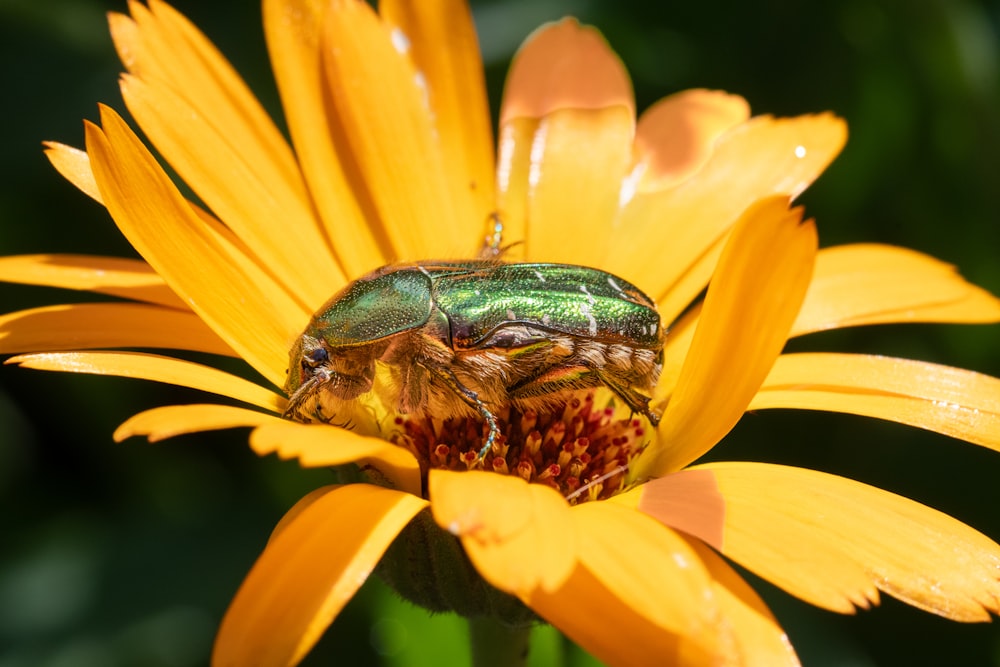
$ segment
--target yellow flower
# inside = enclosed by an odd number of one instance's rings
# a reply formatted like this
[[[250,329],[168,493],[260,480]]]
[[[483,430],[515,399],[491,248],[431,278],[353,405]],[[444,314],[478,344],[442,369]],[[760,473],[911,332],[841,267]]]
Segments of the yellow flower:
[[[52,143],[47,155],[66,178],[101,203],[145,261],[55,254],[1,258],[0,279],[99,292],[124,301],[42,307],[0,318],[0,352],[25,353],[8,361],[32,368],[129,376],[185,385],[238,400],[256,409],[211,404],[168,406],[135,415],[115,435],[159,439],[200,430],[252,426],[251,447],[316,467],[358,463],[381,482],[324,487],[306,497],[287,514],[231,604],[216,641],[215,664],[294,664],[301,659],[415,516],[457,538],[478,574],[610,664],[640,664],[655,656],[669,664],[798,664],[794,652],[766,606],[718,553],[810,603],[844,613],[879,602],[879,590],[923,609],[959,621],[986,621],[1000,601],[1000,546],[946,514],[837,475],[762,463],[693,463],[722,439],[747,409],[802,408],[859,414],[910,424],[995,449],[1000,445],[1000,380],[975,373],[906,359],[834,353],[780,354],[788,338],[833,328],[891,322],[997,322],[1000,303],[933,258],[899,248],[869,244],[817,249],[815,226],[789,204],[840,151],[847,130],[830,114],[786,119],[752,117],[742,98],[702,89],[675,94],[636,117],[628,76],[598,33],[568,20],[539,29],[519,52],[508,77],[494,155],[478,50],[467,8],[457,2],[382,2],[379,16],[359,0],[264,0],[265,30],[294,151],[227,62],[188,21],[160,1],[111,17],[112,35],[127,72],[120,81],[125,103],[145,135],[201,202],[188,201],[116,112],[102,107],[100,125],[86,124],[86,152]],[[380,413],[381,438],[325,424],[301,424],[280,420],[289,347],[317,308],[347,282],[390,261],[474,256],[496,211],[511,259],[580,263],[619,274],[652,296],[670,329],[654,405],[664,413],[655,432],[614,412],[601,414],[585,396],[540,435],[556,439],[571,427],[614,430],[619,441],[602,443],[602,472],[588,469],[573,491],[535,471],[525,476],[437,469]],[[261,376],[258,382],[173,357],[101,348],[170,348],[239,357]],[[439,423],[412,421],[412,433],[448,447],[462,438]],[[566,461],[583,458],[568,442]],[[582,414],[600,423],[581,427]]]

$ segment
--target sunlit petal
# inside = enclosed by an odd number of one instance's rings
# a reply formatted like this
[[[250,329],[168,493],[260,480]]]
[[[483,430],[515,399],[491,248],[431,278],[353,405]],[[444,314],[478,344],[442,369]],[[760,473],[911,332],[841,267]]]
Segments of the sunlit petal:
[[[801,209],[787,209],[787,198],[774,197],[750,208],[734,229],[709,288],[689,351],[658,430],[659,439],[638,458],[631,474],[639,480],[681,468],[706,452],[736,424],[781,351],[810,279],[817,245],[816,229],[812,221],[801,221]]]
[[[913,360],[869,355],[806,353],[780,356],[748,409],[785,408],[808,409],[855,414],[889,420],[931,430],[1000,451],[1000,379],[961,369]]]
[[[243,427],[254,427],[281,420],[277,416],[239,407],[215,404],[192,404],[164,406],[141,412],[133,416],[120,425],[112,436],[117,443],[134,436],[146,436],[150,442],[156,442],[181,435],[198,432]]]
[[[720,616],[709,575],[701,560],[684,539],[672,530],[665,529],[649,517],[614,503],[586,503],[572,509],[580,537],[578,560],[609,591],[655,625],[678,637],[678,659],[681,664],[698,664],[703,657],[714,654],[718,663],[731,662],[732,638]],[[575,609],[567,609],[566,613],[580,613]]]
[[[128,109],[155,146],[209,207],[241,240],[262,266],[268,267],[273,276],[310,311],[319,308],[345,281],[313,219],[313,214],[304,192],[294,193],[283,190],[281,182],[249,161],[249,156],[240,154],[243,138],[224,127],[216,127],[170,88],[148,84],[144,79],[122,76],[121,90]]]
[[[36,352],[98,348],[134,347],[179,349],[231,356],[237,356],[227,345],[193,313],[151,305],[130,303],[91,303],[41,307],[0,316],[0,353]]]
[[[337,428],[324,424],[301,424],[285,421],[259,427],[251,434],[250,445],[259,456],[274,453],[283,459],[296,459],[303,467],[328,467],[354,463],[362,467],[373,466],[396,488],[420,496],[421,492],[420,472],[416,459],[407,450],[379,438],[367,437],[342,428]]]
[[[453,196],[454,183],[448,181],[441,149],[435,136],[425,92],[411,61],[400,53],[406,45],[393,43],[393,36],[368,5],[358,0],[332,0],[324,21],[321,52],[332,107],[349,143],[372,205],[396,252],[396,259],[417,259],[429,257],[467,256],[476,251],[484,224],[470,207],[472,200]]]
[[[349,278],[355,278],[391,260],[391,245],[382,228],[367,222],[351,183],[361,177],[352,171],[354,165],[342,157],[350,150],[342,131],[328,114],[320,52],[321,32],[324,14],[329,4],[326,0],[265,0],[263,4],[264,26],[271,63],[281,95],[284,113],[300,164],[318,214],[340,264]]]
[[[849,479],[805,469],[759,463],[713,463],[676,474],[683,475],[711,472],[725,501],[724,533],[720,549],[724,555],[791,593],[815,605],[846,613],[878,602],[880,590],[924,610],[959,621],[986,621],[1000,609],[1000,547],[978,532],[947,515],[900,496]],[[654,480],[643,493],[654,495],[661,480]]]
[[[645,110],[639,117],[635,140],[635,153],[638,181],[634,187],[641,191],[662,189],[682,181],[696,172],[710,157],[716,141],[724,133],[749,118],[749,104],[741,97],[722,92],[698,89],[685,91],[666,97]]]
[[[846,139],[846,127],[842,120],[828,114],[776,120],[767,116],[755,117],[721,136],[707,162],[690,178],[667,190],[637,194],[621,212],[619,228],[605,240],[609,244],[607,264],[601,266],[639,285],[664,307],[661,313],[669,322],[701,292],[709,274],[702,265],[702,280],[683,280],[695,264],[717,244],[749,205],[761,198],[773,194],[798,195],[818,176],[839,152]]]
[[[301,191],[295,157],[274,122],[235,70],[200,30],[169,5],[161,0],[151,0],[146,7],[135,1],[128,3],[131,17],[116,13],[109,14],[110,29],[119,57],[128,72],[162,88],[171,88],[214,126],[229,131],[243,143],[241,153],[259,169],[268,171],[287,188]]]
[[[609,664],[647,664],[654,655],[656,664],[691,665],[734,664],[733,644],[718,614],[709,577],[699,559],[682,538],[634,512],[608,503],[592,503],[573,508],[572,513],[581,541],[578,550],[579,562],[560,587],[550,590],[538,587],[523,599],[534,610],[599,659]]]
[[[507,240],[514,240],[508,230],[525,229],[526,254],[535,259],[597,265],[605,247],[599,240],[604,234],[618,207],[622,181],[631,164],[631,145],[634,134],[635,112],[631,84],[622,64],[596,29],[580,26],[574,19],[567,19],[537,30],[520,49],[509,72],[501,115],[501,141],[525,139],[518,128],[531,129],[530,145],[501,146],[501,159],[511,161],[498,169],[517,169],[524,159],[528,160],[527,189],[518,195],[508,177],[500,176],[499,214],[508,228]],[[512,196],[525,196],[525,205],[508,201]],[[524,221],[512,219],[519,209],[523,209]]]
[[[293,155],[277,127],[233,68],[198,29],[169,5],[153,0],[148,9],[135,1],[129,5],[133,18],[110,14],[111,31],[121,58],[131,75],[122,78],[122,93],[129,110],[157,148],[202,199],[280,279],[295,287],[309,310],[319,307],[344,280],[315,221],[307,191]]]
[[[317,641],[336,615],[368,577],[391,542],[403,528],[427,503],[416,496],[366,484],[353,484],[340,487],[328,487],[325,493],[314,493],[302,501],[308,506],[292,508],[295,515],[271,540],[245,579],[225,615],[213,651],[212,664],[216,667],[249,665],[282,667],[297,664]]]
[[[433,515],[438,525],[460,539],[470,559],[485,579],[500,590],[523,597],[536,589],[551,591],[563,585],[572,570],[578,550],[578,535],[569,516],[570,507],[559,494],[547,486],[527,483],[520,478],[476,471],[461,473],[431,470],[428,483]]]
[[[800,663],[788,637],[764,602],[739,574],[712,550],[696,539],[688,537],[687,541],[709,571],[712,578],[714,597],[722,612],[722,621],[731,629],[738,647],[738,664],[748,667],[798,667]]]
[[[138,301],[143,301],[186,310],[186,306],[166,284],[161,276],[143,261],[122,258],[79,255],[39,254],[0,257],[0,281],[90,291]]]
[[[84,193],[99,203],[103,204],[100,192],[94,179],[89,160],[85,151],[57,142],[44,142],[45,148],[45,155],[60,174]]]
[[[289,342],[305,325],[310,315],[243,253],[224,230],[210,225],[193,211],[142,144],[115,113],[104,107],[102,115],[104,130],[87,124],[87,144],[95,175],[110,212],[124,234],[149,263],[212,329],[257,370],[277,386],[284,382]]]
[[[107,375],[149,380],[182,386],[217,394],[248,403],[277,413],[283,409],[284,399],[261,386],[212,367],[172,358],[149,354],[125,352],[99,352],[56,352],[22,355],[9,358],[4,362],[32,369]]]
[[[871,244],[857,244],[823,249],[818,253],[814,276],[793,329],[793,336],[820,330],[868,324],[896,322],[1000,322],[1000,301],[985,291],[965,281],[952,266],[923,254],[903,248]]]
[[[418,74],[426,86],[427,97],[442,152],[446,172],[451,175],[452,197],[473,199],[468,207],[477,221],[484,223],[495,208],[495,172],[490,115],[478,42],[469,6],[460,0],[423,0],[419,3],[402,0],[382,0],[378,6],[382,18],[393,32],[393,37],[407,43],[406,53],[413,59]]]

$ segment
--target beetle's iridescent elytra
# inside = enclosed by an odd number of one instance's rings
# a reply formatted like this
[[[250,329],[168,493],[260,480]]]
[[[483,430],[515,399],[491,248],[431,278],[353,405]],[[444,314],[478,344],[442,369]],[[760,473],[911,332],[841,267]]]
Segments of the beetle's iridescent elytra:
[[[660,417],[649,408],[649,396],[660,374],[664,334],[654,302],[635,286],[618,277],[596,269],[572,265],[475,260],[469,261],[431,261],[385,266],[347,285],[317,312],[291,350],[290,369],[285,389],[290,398],[284,416],[299,421],[328,421],[332,415],[319,414],[321,405],[353,400],[373,390],[400,413],[441,418],[479,414],[489,428],[479,459],[487,456],[499,434],[497,411],[506,404],[540,411],[566,401],[566,392],[606,385],[626,406],[656,425]],[[392,381],[376,383],[376,362],[385,365]]]

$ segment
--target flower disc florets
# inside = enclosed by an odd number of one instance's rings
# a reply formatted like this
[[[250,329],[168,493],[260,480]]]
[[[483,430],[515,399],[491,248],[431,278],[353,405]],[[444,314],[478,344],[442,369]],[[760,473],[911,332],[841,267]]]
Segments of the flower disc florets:
[[[459,417],[443,419],[402,416],[396,418],[398,430],[389,435],[391,441],[406,448],[416,456],[424,473],[433,468],[449,470],[479,469],[518,476],[529,482],[549,485],[573,503],[607,498],[622,490],[629,463],[647,443],[646,427],[638,418],[621,418],[613,406],[597,407],[594,392],[584,392],[573,396],[550,411],[522,410],[509,406],[498,414],[501,435],[485,457],[479,457],[485,434],[483,420],[471,417]]]

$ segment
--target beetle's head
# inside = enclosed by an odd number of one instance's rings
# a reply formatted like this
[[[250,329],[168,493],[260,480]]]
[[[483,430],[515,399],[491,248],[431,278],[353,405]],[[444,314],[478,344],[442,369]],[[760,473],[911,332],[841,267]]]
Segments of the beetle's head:
[[[331,348],[323,339],[307,333],[301,336],[291,348],[288,375],[284,388],[289,398],[286,416],[293,416],[312,398],[324,399],[331,398],[347,401],[352,400],[371,390],[375,371],[373,351],[367,346]]]

